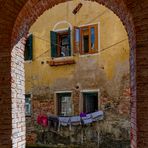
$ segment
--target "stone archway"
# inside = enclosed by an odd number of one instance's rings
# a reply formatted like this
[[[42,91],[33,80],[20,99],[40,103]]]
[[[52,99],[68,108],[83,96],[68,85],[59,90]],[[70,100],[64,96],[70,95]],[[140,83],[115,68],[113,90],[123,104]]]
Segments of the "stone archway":
[[[1,39],[0,62],[1,60],[0,69],[1,69],[0,74],[0,103],[2,106],[0,110],[1,119],[0,126],[1,131],[0,135],[0,147],[12,147],[12,141],[13,143],[13,147],[20,147],[24,145],[25,141],[25,122],[23,106],[22,107],[23,101],[19,105],[18,99],[24,97],[14,95],[14,100],[12,100],[12,88],[16,86],[16,82],[18,79],[17,75],[19,72],[20,76],[22,68],[20,64],[21,62],[20,58],[23,54],[23,51],[18,51],[23,48],[24,41],[22,38],[21,42],[17,42],[28,33],[29,28],[37,18],[39,16],[46,10],[50,8],[59,3],[65,2],[65,0],[23,0],[20,2],[17,1],[13,2],[10,0],[6,0],[8,1],[1,6],[0,31],[2,34]],[[148,131],[147,124],[148,118],[146,115],[148,108],[147,94],[147,90],[148,86],[146,82],[148,79],[148,72],[147,65],[148,61],[147,54],[147,29],[146,25],[148,21],[145,17],[148,13],[147,7],[148,5],[146,2],[140,3],[137,1],[134,3],[134,1],[130,0],[128,2],[123,0],[113,0],[109,1],[105,0],[96,0],[96,2],[104,5],[110,9],[120,18],[124,25],[127,31],[129,37],[130,49],[130,61],[131,83],[132,96],[131,105],[131,147],[147,147],[148,143],[147,136]],[[18,63],[18,70],[13,69],[12,63],[13,65],[12,58],[16,63],[15,67]],[[17,123],[22,124],[21,128],[15,125],[12,127],[12,123]],[[13,46],[18,52],[10,52]],[[23,96],[23,88],[19,93]],[[12,106],[12,101],[16,103],[16,105]],[[18,133],[23,133],[16,136],[18,137],[13,136]],[[17,92],[18,88],[15,87],[15,91]],[[14,111],[18,107],[18,112]],[[144,99],[141,102],[141,96]],[[13,135],[11,138],[11,134],[13,130]],[[16,76],[16,80],[12,79]],[[23,75],[22,76],[20,79],[22,79]],[[18,119],[21,118],[21,120]]]

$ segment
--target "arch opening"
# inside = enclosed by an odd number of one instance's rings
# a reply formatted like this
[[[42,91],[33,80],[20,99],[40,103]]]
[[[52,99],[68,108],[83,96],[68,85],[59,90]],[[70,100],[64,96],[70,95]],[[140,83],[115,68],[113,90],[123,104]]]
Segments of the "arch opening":
[[[131,89],[133,96],[132,100],[134,100],[136,96],[135,97],[134,89],[132,89],[136,86],[134,86],[135,82],[135,77],[134,72],[133,70],[135,65],[133,64],[134,58],[134,52],[135,44],[133,40],[134,36],[134,34],[133,34],[129,36],[129,41],[131,50],[130,51],[130,62],[131,62],[130,64],[131,68],[130,70],[131,78],[133,78],[133,80],[131,84]],[[19,56],[21,56],[23,59],[22,55],[24,48],[25,43],[25,39],[23,39],[25,38],[21,39],[21,41],[17,43],[18,46],[13,47],[16,49],[17,47],[17,51],[13,52],[12,50],[12,55],[14,55],[14,57]],[[23,29],[23,32],[19,35],[17,34],[18,39],[20,39],[21,36],[27,34],[28,30],[31,25],[35,20],[32,19],[27,22],[22,21],[22,24],[27,23],[25,24],[30,24],[30,26],[28,25],[26,25],[26,28],[22,29],[21,30],[19,27],[18,31],[19,29],[22,31]],[[21,61],[18,57],[18,61],[17,62],[15,57],[15,59],[12,58],[12,65],[14,60],[17,63],[20,63],[19,67],[22,67],[17,71],[22,71],[22,75],[21,73],[20,76],[21,78],[21,74],[23,77],[23,69],[24,69],[23,65],[23,61]],[[14,37],[14,32],[12,35],[12,46],[15,42],[13,39],[16,39],[16,37]],[[131,29],[134,27],[130,28],[130,31],[129,30],[128,26],[125,25],[126,28],[128,33],[133,31],[134,30],[131,31]],[[132,134],[131,144],[132,144],[132,140],[134,140],[135,139],[136,135]],[[23,92],[24,92],[23,87],[24,87],[22,84],[22,88],[20,92],[20,93],[21,96]],[[12,69],[12,77],[14,77],[13,74],[18,72],[15,71],[15,73]],[[18,90],[19,89],[19,85],[18,84],[18,88],[16,86],[14,92],[17,88]],[[130,19],[127,21],[132,21],[130,20],[132,19],[127,17],[126,19]],[[104,3],[106,2],[101,2],[101,4],[108,5]],[[18,48],[21,49],[20,53],[18,52]],[[14,30],[13,30],[15,33],[16,29],[14,25]],[[39,12],[37,13],[43,13],[42,11],[44,10],[42,10]],[[122,17],[121,19],[120,14],[116,14],[119,15],[120,19],[122,20]],[[37,2],[36,7],[38,7],[39,3],[38,4]],[[19,103],[21,104],[25,103],[23,102],[23,101]],[[18,79],[18,77],[16,77],[16,82]],[[19,97],[21,98],[25,98],[22,96]],[[133,130],[132,132],[134,133],[135,131]],[[15,67],[14,65],[14,69],[16,69]],[[22,78],[22,82],[24,81]],[[50,6],[46,7],[48,6],[45,7],[47,8]],[[122,23],[125,24],[125,22]],[[106,47],[102,48],[105,49],[105,48]],[[100,67],[103,68],[103,66]],[[24,112],[23,109],[22,112]],[[116,13],[115,10],[114,12]],[[20,15],[21,17],[21,12]],[[17,25],[17,20],[16,23]],[[113,7],[112,9],[114,9]],[[14,82],[13,84],[15,84]],[[14,100],[13,102],[15,102]],[[134,135],[135,137],[133,137]],[[26,4],[27,6],[27,3]],[[20,26],[21,28],[21,25]],[[12,68],[13,70],[13,67]],[[13,90],[12,91],[13,93]]]

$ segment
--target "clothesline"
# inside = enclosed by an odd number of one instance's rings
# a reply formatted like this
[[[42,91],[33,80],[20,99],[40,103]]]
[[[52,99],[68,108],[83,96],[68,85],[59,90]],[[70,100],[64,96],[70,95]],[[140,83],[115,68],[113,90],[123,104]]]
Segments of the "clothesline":
[[[102,120],[104,116],[104,115],[103,111],[97,111],[92,113],[91,113],[81,116],[65,116],[67,117],[63,116],[48,116],[49,127],[51,125],[51,121],[52,122],[56,123],[54,124],[58,130],[59,131],[61,126],[69,126],[70,131],[72,126],[84,125],[88,125],[99,120]]]
[[[129,39],[126,38],[118,42],[107,47],[100,50],[98,53],[101,53],[108,49],[109,49],[114,46],[119,44]],[[46,53],[50,51],[49,49],[47,50],[40,55],[34,58],[34,60],[37,59]]]

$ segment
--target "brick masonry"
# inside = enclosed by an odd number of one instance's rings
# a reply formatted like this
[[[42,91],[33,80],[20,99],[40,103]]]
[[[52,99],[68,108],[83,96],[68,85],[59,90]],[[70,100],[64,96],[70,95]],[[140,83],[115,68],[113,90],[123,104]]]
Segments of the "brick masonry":
[[[147,45],[148,39],[148,0],[110,0],[96,0],[97,2],[102,4],[106,6],[114,12],[120,18],[124,25],[127,31],[129,37],[129,41],[131,50],[130,59],[131,85],[131,92],[132,96],[131,103],[131,147],[134,148],[148,148],[148,115],[147,117],[148,109],[148,101],[147,97],[148,83],[148,44]],[[12,128],[13,116],[11,116],[15,114],[12,108],[11,110],[11,102],[15,102],[12,98],[11,81],[11,49],[21,38],[27,34],[29,28],[32,24],[45,10],[50,8],[57,4],[64,2],[66,0],[20,0],[22,1],[14,0],[0,0],[0,38],[1,42],[0,47],[0,106],[1,104],[0,113],[1,118],[0,121],[0,148],[7,148],[12,147],[12,141],[14,142],[13,147],[17,142],[13,140],[20,138],[24,133],[11,140],[12,132],[15,128]],[[22,106],[18,106],[18,114],[21,115],[22,110],[22,117],[24,113]],[[21,121],[17,115],[14,120],[15,124],[19,119],[21,124],[25,123],[24,119]],[[20,141],[19,147],[24,146],[25,139]],[[16,131],[18,131],[20,127],[16,127]],[[16,102],[21,100],[17,99],[16,98]]]
[[[25,119],[25,98],[24,93],[25,95],[25,90],[24,67],[24,48],[25,40],[23,37],[14,47],[12,50],[11,55],[11,92],[12,108],[11,106],[12,112],[12,147],[15,148],[21,147],[25,147],[26,132]]]

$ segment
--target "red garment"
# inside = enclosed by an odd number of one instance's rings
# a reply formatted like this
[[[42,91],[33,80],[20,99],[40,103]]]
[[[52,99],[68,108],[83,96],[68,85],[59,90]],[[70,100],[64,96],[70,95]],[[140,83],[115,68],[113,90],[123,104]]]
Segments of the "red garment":
[[[48,126],[48,117],[45,115],[38,115],[37,119],[37,123],[40,125],[44,126],[44,127]]]

